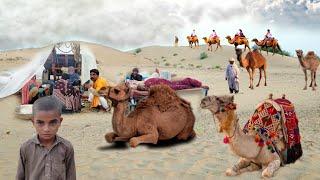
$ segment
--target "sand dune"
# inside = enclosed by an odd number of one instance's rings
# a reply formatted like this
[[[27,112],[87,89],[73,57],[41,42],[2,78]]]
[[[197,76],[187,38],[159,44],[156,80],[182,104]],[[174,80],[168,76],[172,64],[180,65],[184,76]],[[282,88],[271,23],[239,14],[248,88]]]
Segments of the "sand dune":
[[[133,149],[125,145],[114,146],[104,142],[104,133],[112,131],[111,120],[111,114],[105,113],[84,113],[64,115],[64,120],[60,129],[59,134],[72,142],[75,149],[76,165],[78,179],[118,179],[122,178],[139,179],[227,179],[223,172],[232,165],[239,159],[230,152],[228,146],[222,143],[223,135],[218,133],[210,113],[199,109],[199,96],[185,97],[191,101],[197,119],[195,129],[198,137],[187,143],[151,145],[143,145]],[[300,124],[304,154],[297,162],[280,168],[274,176],[278,179],[320,179],[320,144],[317,139],[320,135],[320,88],[316,91],[307,90],[303,92],[304,76],[296,58],[270,55],[266,57],[268,61],[268,87],[261,86],[250,91],[248,75],[245,70],[241,70],[240,81],[240,93],[235,96],[241,125],[243,125],[253,112],[255,107],[259,102],[267,97],[269,93],[273,93],[276,98],[284,94],[295,104]],[[203,45],[198,49],[191,49],[187,47],[166,47],[156,46],[141,48],[141,52],[134,56],[133,51],[123,52],[94,44],[84,43],[92,49],[98,60],[102,74],[110,80],[115,81],[134,66],[149,70],[159,67],[163,69],[167,69],[181,76],[189,76],[200,80],[210,87],[209,95],[225,94],[228,92],[227,83],[224,79],[224,71],[229,57],[235,56],[234,48],[230,46],[223,46],[223,50],[208,53]],[[0,100],[1,117],[0,124],[0,179],[14,179],[16,170],[19,146],[24,141],[32,136],[34,132],[31,122],[19,119],[14,116],[14,107],[19,104],[19,97],[14,95]],[[261,171],[241,175],[235,178],[246,179],[260,178]],[[18,53],[11,56],[13,57],[20,56],[28,58],[32,53],[23,51],[23,56]],[[208,58],[200,60],[200,55],[203,51],[208,54]],[[7,67],[9,63],[0,60],[0,66]],[[258,72],[255,78],[255,84],[258,79]]]

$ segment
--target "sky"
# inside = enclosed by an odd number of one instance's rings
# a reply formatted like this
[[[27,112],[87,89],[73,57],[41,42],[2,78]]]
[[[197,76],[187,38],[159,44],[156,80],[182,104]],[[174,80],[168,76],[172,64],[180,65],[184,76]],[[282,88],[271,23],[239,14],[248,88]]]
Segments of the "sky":
[[[222,40],[222,44],[227,44],[225,36],[235,34],[240,27],[249,39],[257,38],[262,39],[269,28],[273,36],[277,38],[282,48],[294,54],[294,49],[313,50],[320,54],[319,40],[320,20],[320,0],[196,0],[117,0],[79,0],[75,1],[67,0],[56,0],[52,1],[42,0],[0,0],[0,50],[7,50],[24,48],[41,47],[54,43],[63,41],[76,40],[91,42],[106,45],[121,50],[128,50],[153,45],[172,45],[176,34],[180,38],[180,45],[187,45],[186,37],[195,29],[198,37],[209,36],[214,28]]]

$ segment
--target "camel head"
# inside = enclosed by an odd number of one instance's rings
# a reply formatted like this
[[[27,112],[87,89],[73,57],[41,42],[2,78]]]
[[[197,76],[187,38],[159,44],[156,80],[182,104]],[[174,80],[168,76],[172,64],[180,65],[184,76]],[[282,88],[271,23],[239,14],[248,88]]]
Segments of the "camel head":
[[[253,40],[252,38],[252,42],[258,42],[258,39],[254,38]]]
[[[208,38],[206,37],[201,38],[206,42],[208,41]]]
[[[201,102],[200,106],[202,109],[206,109],[210,110],[213,114],[218,120],[220,128],[219,127],[219,132],[221,132],[224,130],[228,129],[228,128],[232,122],[231,122],[233,119],[228,118],[228,112],[233,111],[236,109],[236,105],[234,102],[234,96],[228,95],[220,96],[216,96],[212,95],[214,96],[208,96],[202,99]]]
[[[226,36],[227,41],[228,40],[231,40],[231,36],[227,35],[229,36]]]
[[[107,98],[110,98],[108,99],[112,100],[113,105],[119,103],[117,102],[122,102],[127,101],[130,97],[130,89],[127,84],[123,83],[121,83],[114,87],[110,88]]]
[[[299,50],[296,50],[296,53],[298,58],[302,58],[303,56],[303,51],[301,49],[297,49]]]

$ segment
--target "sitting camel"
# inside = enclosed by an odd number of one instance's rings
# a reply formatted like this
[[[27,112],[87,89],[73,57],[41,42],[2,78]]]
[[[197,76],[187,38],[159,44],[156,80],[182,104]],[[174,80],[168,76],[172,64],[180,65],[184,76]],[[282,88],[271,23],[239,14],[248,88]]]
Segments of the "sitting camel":
[[[213,114],[213,118],[216,118],[219,125],[219,133],[223,132],[226,136],[224,139],[224,144],[229,144],[231,151],[240,157],[239,162],[232,167],[226,170],[226,176],[234,176],[249,171],[254,171],[263,168],[262,175],[264,177],[272,177],[275,171],[279,168],[281,164],[287,164],[292,163],[302,156],[302,151],[298,126],[298,121],[294,112],[294,106],[286,106],[287,104],[292,105],[292,103],[284,98],[272,100],[272,98],[269,99],[260,104],[252,117],[245,126],[243,130],[240,128],[239,119],[236,113],[236,105],[234,102],[234,96],[224,95],[226,96],[208,96],[202,99],[200,106],[203,109],[208,109]],[[283,105],[290,108],[287,109],[290,113],[284,110]],[[291,128],[284,123],[294,124]]]
[[[217,44],[215,51],[219,48],[218,47],[222,48],[221,44],[220,46],[220,41],[219,37],[208,39],[210,38],[204,37],[203,36],[203,40],[204,40],[207,45],[208,43],[208,52],[210,47],[211,51],[212,51],[212,46],[213,44]]]
[[[305,75],[305,87],[302,89],[305,90],[307,89],[307,70],[310,70],[311,74],[311,82],[309,87],[312,87],[312,90],[315,90],[316,85],[317,87],[316,80],[316,72],[318,67],[320,63],[320,60],[314,52],[315,51],[309,51],[306,56],[303,56],[303,51],[301,50],[296,50],[296,53],[303,71]]]
[[[158,140],[168,140],[176,137],[179,140],[186,140],[195,137],[195,132],[193,129],[195,121],[195,117],[192,111],[190,104],[183,99],[177,96],[177,95],[168,85],[155,85],[150,88],[148,97],[140,102],[139,103],[134,111],[127,115],[128,106],[130,95],[130,88],[125,84],[121,84],[110,89],[107,96],[112,102],[114,108],[113,119],[112,117],[113,132],[107,133],[105,136],[106,141],[110,143],[117,141],[129,141],[130,147],[135,147],[142,143],[148,143],[157,144]]]
[[[230,44],[234,44],[235,48],[236,49],[238,45],[245,45],[245,47],[244,52],[246,49],[247,48],[248,48],[250,52],[250,50],[251,50],[249,46],[249,42],[246,37],[241,37],[237,36],[233,39],[231,39],[231,36],[227,36],[226,38]]]
[[[196,49],[197,44],[199,48],[199,41],[197,37],[198,36],[190,37],[192,36],[187,36],[188,42],[190,47],[192,48],[192,45],[194,42],[195,46]]]
[[[272,40],[267,40],[265,44],[262,39],[262,41],[257,40],[259,39],[254,38],[252,41],[256,43],[256,45],[262,47],[262,48],[264,47],[269,48],[267,47],[272,47],[273,49],[273,56],[275,53],[275,49],[278,48],[278,49],[281,53],[283,56],[282,51],[279,44],[277,39],[273,38]],[[268,56],[268,52],[267,50],[267,54]],[[261,48],[260,51],[261,53]]]
[[[239,62],[241,67],[247,68],[246,69],[249,74],[250,81],[250,85],[249,88],[253,89],[253,80],[256,68],[259,68],[259,71],[260,75],[258,84],[256,86],[257,88],[260,84],[260,83],[262,76],[262,70],[264,73],[264,77],[265,81],[264,85],[267,86],[266,78],[266,74],[267,64],[266,60],[261,53],[260,53],[256,50],[248,52],[245,57],[242,54],[242,50],[237,48],[236,51],[237,59]]]

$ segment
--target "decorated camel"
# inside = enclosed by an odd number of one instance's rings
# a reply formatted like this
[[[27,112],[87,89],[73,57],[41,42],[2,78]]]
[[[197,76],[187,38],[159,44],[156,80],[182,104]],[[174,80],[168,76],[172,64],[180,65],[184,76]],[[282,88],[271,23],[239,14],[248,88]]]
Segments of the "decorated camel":
[[[259,41],[258,39],[254,38],[252,41],[256,43],[256,45],[262,47],[262,48],[264,47],[269,48],[267,47],[272,47],[273,49],[273,56],[275,53],[276,48],[278,48],[278,49],[281,53],[282,55],[282,51],[278,42],[278,40],[273,38],[272,40],[267,40],[265,44],[263,41]],[[268,56],[268,52],[267,50],[267,54]],[[261,53],[261,48],[260,51]]]
[[[267,65],[266,60],[261,53],[260,53],[256,50],[248,52],[245,56],[242,54],[242,50],[237,48],[236,51],[237,59],[239,62],[241,67],[245,68],[247,71],[249,75],[250,80],[250,84],[249,88],[253,89],[253,80],[255,72],[255,69],[258,68],[260,76],[259,77],[259,81],[257,85],[256,86],[257,88],[260,84],[260,83],[262,76],[262,70],[264,73],[264,77],[265,81],[264,85],[267,86],[266,77],[266,73]]]
[[[231,39],[231,36],[227,36],[226,38],[230,44],[234,44],[235,48],[236,49],[238,45],[245,45],[245,47],[244,52],[246,49],[247,48],[248,48],[250,52],[250,50],[251,50],[249,46],[249,42],[246,37],[238,37],[238,36],[233,39]]]
[[[187,39],[190,47],[192,48],[192,44],[196,45],[195,46],[195,49],[197,45],[199,48],[199,41],[197,37],[198,36],[192,36],[194,37],[188,36],[187,35]]]
[[[296,53],[303,71],[305,75],[305,87],[302,89],[306,90],[307,88],[307,70],[310,70],[311,74],[311,82],[309,87],[312,87],[312,90],[315,90],[316,85],[317,87],[316,80],[316,72],[318,67],[320,63],[320,59],[319,58],[314,52],[315,51],[309,51],[306,56],[303,56],[303,51],[301,50],[296,50]]]
[[[213,115],[213,120],[217,119],[219,131],[225,134],[226,136],[223,141],[225,144],[229,144],[231,151],[240,157],[239,161],[232,168],[228,168],[225,172],[227,176],[233,176],[238,175],[244,172],[258,170],[262,168],[262,177],[271,177],[278,168],[282,165],[294,162],[303,155],[300,141],[300,137],[298,125],[298,120],[295,113],[294,106],[285,97],[277,99],[268,99],[259,104],[253,115],[242,129],[239,124],[239,119],[236,113],[237,108],[233,96],[225,95],[227,96],[208,96],[202,99],[200,106],[203,109],[208,109]]]
[[[130,97],[130,88],[125,84],[121,84],[110,89],[107,96],[112,102],[114,109],[112,120],[113,132],[107,133],[105,136],[106,141],[110,143],[117,141],[129,141],[130,147],[135,147],[142,143],[148,143],[157,144],[158,140],[166,140],[176,138],[179,140],[186,140],[195,137],[195,132],[193,129],[195,121],[195,117],[192,111],[190,104],[180,97],[167,85],[156,85],[151,87],[149,91],[149,96],[138,104],[135,110],[128,114],[128,101]]]
[[[218,47],[222,48],[221,44],[220,46],[220,41],[219,37],[208,39],[210,38],[204,37],[202,38],[208,46],[208,51],[211,49],[212,52],[212,46],[213,44],[217,44],[215,51],[219,48]]]

